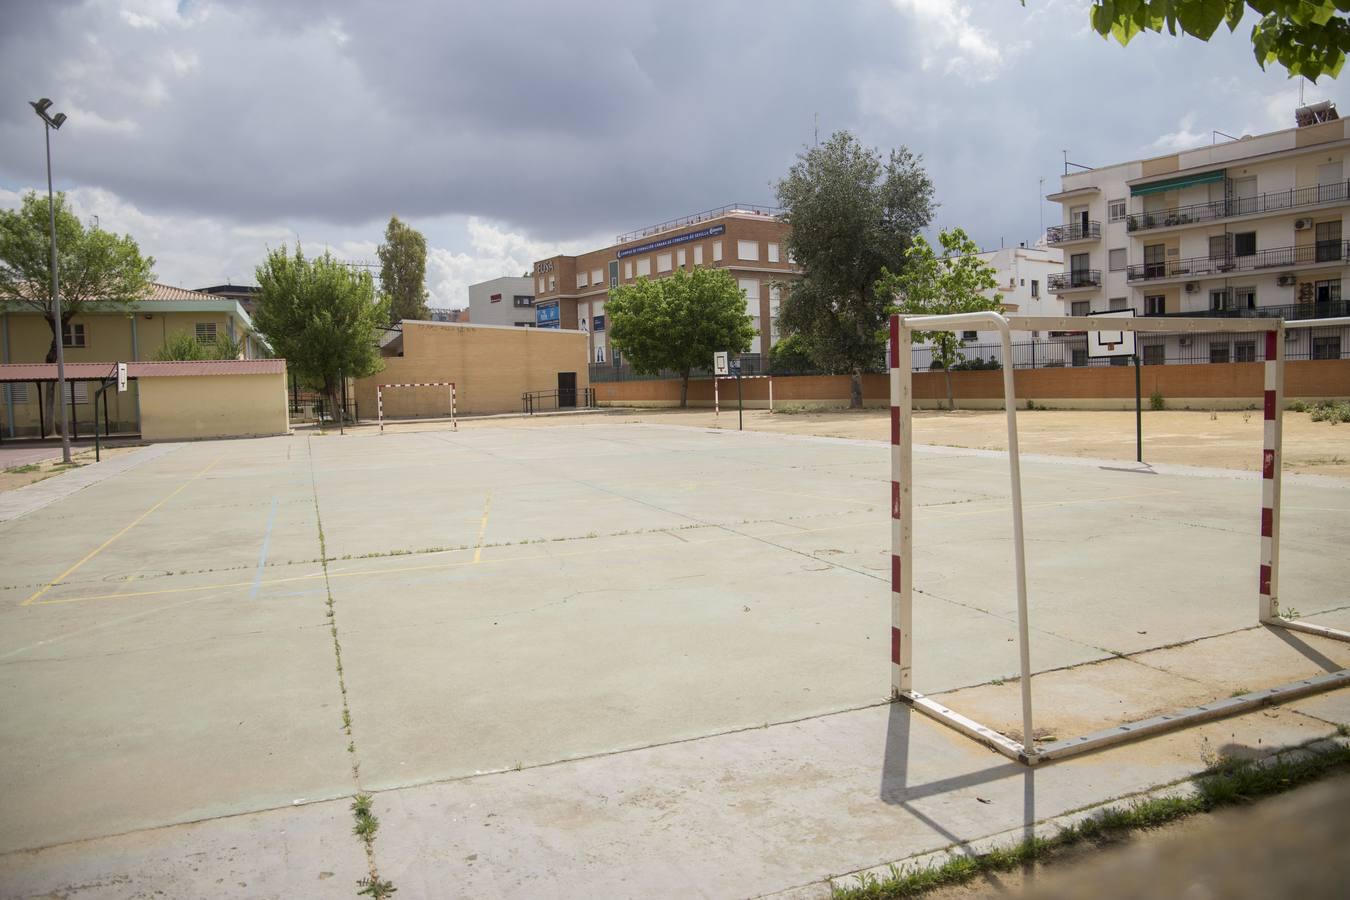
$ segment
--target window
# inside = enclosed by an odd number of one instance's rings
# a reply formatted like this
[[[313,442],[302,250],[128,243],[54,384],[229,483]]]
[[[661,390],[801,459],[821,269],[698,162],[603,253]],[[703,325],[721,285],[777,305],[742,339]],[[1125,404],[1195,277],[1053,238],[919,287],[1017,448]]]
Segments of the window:
[[[28,403],[28,383],[10,383],[5,386],[5,393],[8,400],[17,403]]]
[[[685,267],[687,260],[686,251],[683,247],[677,250],[676,257],[676,265],[681,268]]]
[[[66,383],[65,402],[68,403],[73,402],[77,404],[87,403],[89,399],[88,383],[81,381],[69,381]]]
[[[1039,285],[1039,281],[1034,278],[1031,282],[1031,298],[1037,298],[1040,296]]]
[[[1144,299],[1145,310],[1144,312],[1145,316],[1162,315],[1166,313],[1166,297],[1163,295],[1147,295]]]
[[[1122,311],[1128,308],[1128,302],[1127,298],[1119,297],[1117,298],[1109,298],[1109,311]]]
[[[961,339],[964,341],[970,341],[977,340],[978,336],[978,332],[973,330],[964,330],[961,334]]]
[[[593,327],[595,332],[603,332],[606,326],[605,315],[595,315],[592,320],[593,322]]]
[[[502,294],[498,293],[490,295],[490,303],[496,303],[502,301]]]
[[[540,294],[545,292],[545,283],[542,276],[536,279],[536,293]]]
[[[1341,338],[1337,334],[1327,336],[1314,336],[1312,343],[1312,359],[1316,360],[1323,359],[1339,359],[1341,355]]]
[[[608,262],[609,280],[609,284],[610,288],[618,286],[619,280],[619,264],[617,260]]]
[[[596,347],[595,354],[595,362],[600,363],[605,363],[605,347],[602,345]]]
[[[603,269],[596,269],[591,271],[591,285],[594,287],[600,287],[603,283]]]
[[[548,289],[552,291],[556,290],[556,276],[550,275],[548,279]]]
[[[631,260],[624,262],[624,280],[630,280],[633,278],[633,265]]]
[[[1256,309],[1256,291],[1255,287],[1248,286],[1234,288],[1234,308],[1241,310],[1243,309],[1252,310]]]
[[[1073,301],[1071,304],[1071,315],[1076,316],[1085,316],[1089,315],[1091,306],[1090,301],[1084,300],[1082,301]]]
[[[1082,367],[1088,365],[1087,349],[1080,349],[1076,348],[1071,350],[1071,365],[1075,367]]]
[[[1234,361],[1239,362],[1256,362],[1256,345],[1254,340],[1241,340],[1234,343]]]
[[[527,295],[515,295],[513,298],[513,305],[516,307],[531,307],[534,302],[534,297]]]
[[[82,323],[68,323],[63,326],[63,346],[67,348],[83,348],[87,346],[86,333],[85,325]]]
[[[1332,303],[1340,300],[1340,279],[1329,279],[1331,280],[1318,281],[1314,283],[1314,295],[1316,303]]]
[[[579,289],[584,288],[588,286],[588,273],[584,271],[576,273],[576,287]]]
[[[1144,278],[1150,278],[1164,277],[1166,268],[1166,248],[1164,244],[1159,243],[1144,246]]]
[[[1108,206],[1108,220],[1111,222],[1117,222],[1126,219],[1126,201],[1123,199],[1109,201]]]
[[[1232,235],[1233,240],[1234,256],[1239,257],[1252,256],[1256,254],[1256,231],[1236,233]]]
[[[703,247],[700,243],[693,248],[693,265],[703,265]]]
[[[780,251],[779,244],[775,243],[767,243],[767,261],[770,263],[780,263]]]
[[[1120,271],[1126,269],[1126,256],[1127,252],[1125,248],[1109,249],[1108,264],[1110,271]]]
[[[756,241],[740,240],[737,243],[737,252],[739,260],[755,261],[759,261],[759,243]]]
[[[1257,179],[1254,175],[1246,178],[1232,179],[1230,183],[1232,200],[1229,211],[1229,215],[1242,215],[1260,211],[1258,207],[1257,186]]]
[[[1142,351],[1142,364],[1147,365],[1161,365],[1165,363],[1165,345],[1160,343],[1144,345]]]
[[[1215,311],[1226,310],[1231,308],[1228,289],[1210,290],[1210,309]]]
[[[531,322],[514,322],[515,327],[535,327],[535,323]]]
[[[1317,223],[1315,227],[1316,252],[1315,261],[1320,262],[1334,261],[1342,259],[1341,236],[1341,220],[1336,220]]]
[[[1209,354],[1211,363],[1226,363],[1230,361],[1230,343],[1226,341],[1211,341],[1209,344]]]
[[[616,368],[620,366],[622,362],[621,351],[617,348],[615,348],[611,355],[612,363]]]
[[[665,253],[657,255],[657,269],[658,273],[671,272],[673,257],[671,253]]]
[[[1020,281],[1020,286],[1025,286],[1027,281],[1023,277]]]
[[[1210,259],[1223,259],[1229,254],[1229,248],[1228,235],[1224,234],[1213,235],[1208,238],[1208,254]]]
[[[650,257],[642,257],[636,261],[636,275],[639,277],[649,277],[651,273],[651,261]]]
[[[203,344],[212,344],[216,343],[217,337],[217,324],[213,322],[200,323],[195,324],[195,334],[197,342]]]
[[[714,241],[712,247],[712,258],[714,262],[720,262],[723,258],[723,246],[721,241]]]

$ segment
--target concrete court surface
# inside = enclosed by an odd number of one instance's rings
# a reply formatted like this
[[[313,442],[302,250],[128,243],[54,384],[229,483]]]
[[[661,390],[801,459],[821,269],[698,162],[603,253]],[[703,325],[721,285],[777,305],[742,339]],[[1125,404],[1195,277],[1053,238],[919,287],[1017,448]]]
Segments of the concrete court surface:
[[[566,819],[574,801],[604,820],[606,784],[642,794],[667,816],[698,816],[681,802],[714,759],[746,797],[742,815],[763,826],[754,866],[731,882],[738,860],[646,852],[646,884],[718,897],[782,889],[951,842],[943,816],[879,798],[873,770],[893,759],[901,730],[909,764],[951,790],[1023,777],[960,737],[878,703],[888,691],[888,447],[869,442],[641,426],[591,426],[540,431],[490,428],[339,437],[334,434],[184,445],[0,526],[0,790],[0,896],[69,888],[77,871],[119,893],[98,862],[176,848],[242,874],[208,893],[251,895],[248,872],[297,870],[309,891],[348,895],[364,864],[341,799],[353,793],[352,761],[384,818],[375,853],[408,896],[436,896],[438,879],[455,877],[481,895],[538,895],[530,871],[569,894],[627,869],[551,871],[615,830]],[[1042,672],[1102,660],[1095,695],[1129,699],[1085,704],[1082,690],[1059,690],[1039,709],[1038,727],[1095,727],[1183,704],[1170,701],[1269,686],[1348,663],[1341,645],[1254,630],[1259,483],[1253,474],[1169,468],[1150,474],[1084,461],[1027,459],[1024,465],[1035,669]],[[971,708],[1001,715],[997,681],[1017,669],[1005,459],[977,451],[921,449],[916,453],[916,688],[932,694],[969,687]],[[1063,786],[1056,813],[1169,781],[1201,766],[1196,735],[1252,746],[1320,738],[1341,714],[1302,716],[1296,703],[1277,721],[1249,716],[1046,769],[1041,782]],[[1307,620],[1347,627],[1345,522],[1350,519],[1350,483],[1303,475],[1285,478],[1282,596]],[[823,789],[835,760],[852,786],[836,821],[819,826],[816,853],[800,859],[802,836],[772,829],[764,798]],[[518,800],[494,855],[450,854],[482,793]],[[751,759],[781,759],[787,746],[813,757],[771,793],[754,795]],[[325,603],[331,589],[354,731],[347,738]],[[969,840],[1019,823],[977,813],[954,832]],[[851,820],[869,820],[870,856],[848,850]],[[1105,766],[1118,753],[1166,759],[1166,765]],[[1215,635],[1214,653],[1156,649]],[[553,830],[529,837],[532,816]],[[325,578],[317,514],[330,560]],[[947,789],[927,792],[941,812]],[[290,834],[277,861],[276,830]]]

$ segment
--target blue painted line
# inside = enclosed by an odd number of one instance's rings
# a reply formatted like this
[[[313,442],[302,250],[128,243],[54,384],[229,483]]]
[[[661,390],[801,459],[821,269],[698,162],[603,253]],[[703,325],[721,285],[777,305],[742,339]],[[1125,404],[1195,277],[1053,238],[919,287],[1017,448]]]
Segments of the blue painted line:
[[[250,593],[250,599],[256,599],[259,593],[265,565],[269,551],[270,539],[272,534],[279,502],[279,498],[275,494],[273,497],[254,581]]]

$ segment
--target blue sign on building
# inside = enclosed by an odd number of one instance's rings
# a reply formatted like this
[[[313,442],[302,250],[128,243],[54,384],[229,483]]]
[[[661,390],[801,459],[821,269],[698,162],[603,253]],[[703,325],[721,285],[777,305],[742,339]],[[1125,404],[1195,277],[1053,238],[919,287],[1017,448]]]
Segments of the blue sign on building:
[[[557,303],[536,307],[536,326],[542,328],[560,328],[560,309]]]
[[[725,225],[716,225],[704,229],[621,250],[617,254],[619,258],[640,254],[680,244],[722,235],[725,231]]]

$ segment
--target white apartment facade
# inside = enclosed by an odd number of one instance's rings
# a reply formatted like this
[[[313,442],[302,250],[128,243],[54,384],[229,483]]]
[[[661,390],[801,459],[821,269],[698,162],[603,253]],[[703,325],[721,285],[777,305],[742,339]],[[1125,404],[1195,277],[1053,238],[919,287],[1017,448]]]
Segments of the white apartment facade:
[[[1350,120],[1336,119],[1333,108],[1330,120],[1162,156],[1100,167],[1063,176],[1060,191],[1047,196],[1063,208],[1062,224],[1047,229],[1046,243],[1063,251],[1066,266],[1050,277],[1050,287],[1073,315],[1132,308],[1139,316],[1281,316],[1287,319],[1314,319],[1348,314],[1340,287],[1350,265],[1347,222],[1350,211]],[[1213,335],[1195,338],[1148,336],[1139,338],[1143,363],[1256,361],[1253,337]],[[1333,327],[1289,334],[1289,341],[1307,340],[1302,352],[1314,359],[1350,356],[1347,329]]]
[[[1048,289],[1049,278],[1064,268],[1064,253],[1057,248],[1017,246],[982,252],[976,256],[994,269],[997,287],[987,293],[1001,304],[1002,312],[1008,315],[1033,316],[1060,316],[1068,314],[1062,300]],[[1004,365],[1000,334],[995,330],[966,330],[959,334],[965,345],[960,350],[968,361],[993,359]],[[1038,346],[1047,336],[1039,334],[1015,334],[1011,337],[1016,344],[1037,341],[1034,364],[1041,365],[1065,359],[1064,349],[1059,342]],[[917,369],[927,367],[931,360],[930,345],[926,342],[915,344],[914,363]],[[1033,363],[1032,351],[1025,350],[1025,360],[1020,354],[1014,361],[1018,366]]]
[[[528,276],[519,277],[503,276],[469,286],[469,321],[476,324],[523,327],[535,327],[535,305],[534,280]]]

